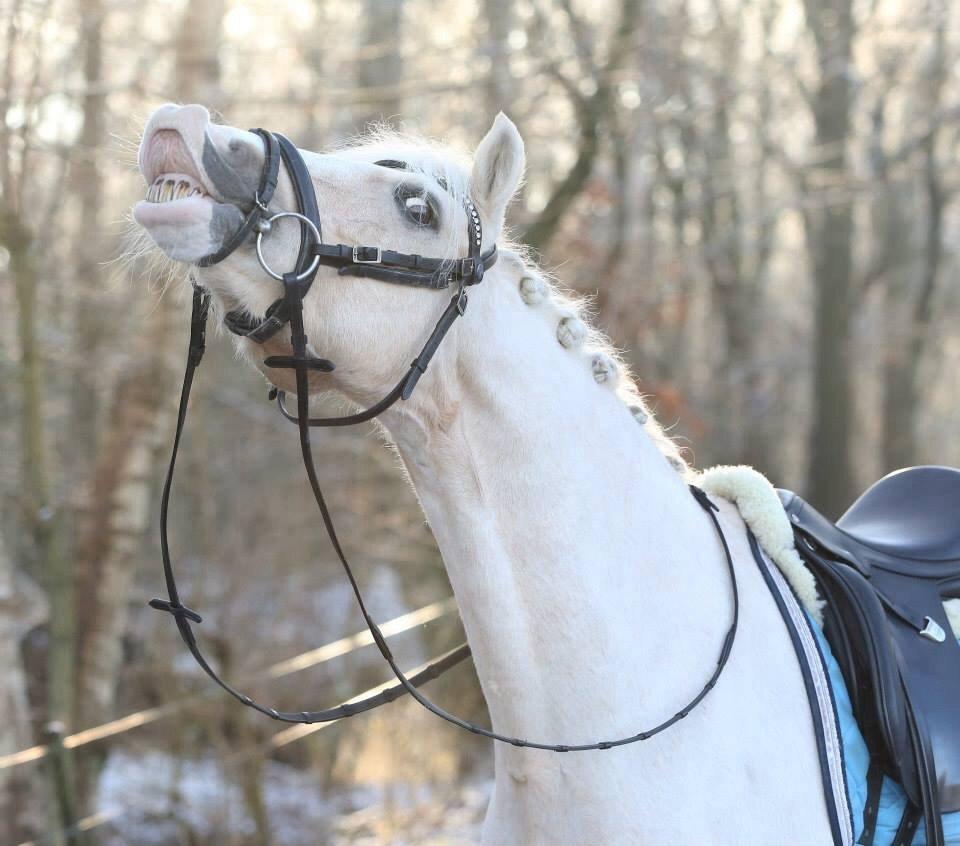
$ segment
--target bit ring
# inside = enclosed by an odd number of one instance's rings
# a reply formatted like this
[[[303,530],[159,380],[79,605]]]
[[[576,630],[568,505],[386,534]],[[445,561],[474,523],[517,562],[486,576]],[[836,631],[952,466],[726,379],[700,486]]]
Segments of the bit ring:
[[[267,223],[272,225],[276,220],[288,217],[297,219],[308,227],[310,233],[318,246],[322,241],[321,234],[316,224],[303,214],[289,211],[282,211],[274,214],[270,217],[265,219]],[[283,275],[276,272],[269,266],[263,255],[262,242],[265,232],[259,230],[256,240],[256,252],[259,263],[265,272],[277,281],[283,281]],[[315,272],[320,262],[320,255],[315,255],[313,261],[309,267],[294,278],[298,281],[302,281]]]

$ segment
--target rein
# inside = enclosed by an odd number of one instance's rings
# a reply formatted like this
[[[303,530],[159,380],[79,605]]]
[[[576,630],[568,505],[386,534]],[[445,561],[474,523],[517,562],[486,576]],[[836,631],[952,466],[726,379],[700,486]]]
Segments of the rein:
[[[732,588],[733,614],[712,673],[698,694],[673,715],[652,728],[625,737],[586,744],[550,744],[503,735],[453,715],[424,696],[418,688],[470,656],[468,644],[458,646],[412,676],[407,676],[397,663],[381,631],[367,609],[362,593],[339,539],[318,480],[310,442],[310,427],[352,426],[370,420],[400,401],[408,399],[452,325],[465,313],[468,300],[466,287],[480,282],[497,257],[496,246],[482,255],[482,225],[473,201],[466,199],[469,256],[456,260],[425,258],[372,247],[324,244],[315,194],[308,170],[296,147],[283,135],[256,129],[265,146],[265,162],[253,206],[238,230],[221,249],[198,262],[205,267],[224,260],[256,231],[257,255],[266,273],[283,283],[283,296],[270,306],[263,318],[252,318],[242,312],[231,312],[224,320],[230,330],[261,344],[285,326],[290,326],[292,355],[266,357],[266,367],[294,370],[296,385],[296,414],[287,409],[284,392],[273,389],[270,393],[284,417],[297,424],[304,468],[327,533],[375,644],[398,681],[376,694],[324,710],[288,712],[261,705],[223,680],[204,657],[190,624],[201,624],[202,617],[180,601],[168,543],[168,509],[175,468],[195,373],[203,357],[211,293],[194,285],[189,347],[171,456],[162,492],[160,512],[161,555],[168,598],[150,599],[149,606],[170,613],[189,652],[212,680],[241,703],[276,720],[293,723],[329,722],[362,713],[408,694],[435,716],[472,733],[515,746],[562,752],[608,749],[645,740],[667,729],[693,711],[714,687],[727,663],[736,635],[739,617],[739,593],[732,556],[713,504],[702,490],[690,485],[691,493],[710,518],[722,543]],[[339,267],[339,273],[440,290],[456,284],[458,288],[407,372],[384,398],[366,410],[350,415],[331,418],[309,418],[309,371],[331,372],[336,365],[311,354],[303,325],[302,306],[320,265]],[[301,223],[301,243],[294,269],[279,275],[264,261],[261,244],[277,219],[296,217]],[[268,206],[276,188],[281,160],[288,170],[300,212],[270,212]]]

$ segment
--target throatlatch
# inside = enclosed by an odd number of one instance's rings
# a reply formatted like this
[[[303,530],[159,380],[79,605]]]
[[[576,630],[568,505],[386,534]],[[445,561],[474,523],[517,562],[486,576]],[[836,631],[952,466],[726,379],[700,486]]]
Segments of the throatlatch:
[[[304,467],[327,533],[373,640],[398,682],[361,700],[318,711],[285,712],[259,704],[224,681],[204,658],[190,625],[203,622],[199,614],[181,603],[170,556],[167,530],[170,493],[193,380],[204,353],[210,293],[195,285],[189,350],[171,456],[162,492],[160,520],[162,559],[168,599],[152,599],[149,606],[172,614],[188,650],[211,679],[243,704],[277,720],[294,723],[329,722],[369,710],[408,694],[434,715],[472,733],[512,745],[561,752],[607,749],[649,739],[689,715],[712,690],[729,660],[739,621],[739,592],[731,553],[716,514],[717,508],[701,489],[691,486],[691,493],[709,516],[721,540],[730,577],[733,603],[732,619],[721,646],[715,667],[702,689],[687,704],[656,726],[629,736],[586,744],[551,744],[507,736],[463,720],[431,702],[417,688],[470,656],[468,644],[459,646],[409,678],[398,665],[378,625],[368,611],[356,579],[342,547],[318,481],[310,443],[310,428],[354,425],[372,419],[396,403],[409,398],[450,328],[465,312],[468,301],[466,288],[482,281],[485,272],[497,259],[496,245],[482,254],[482,224],[472,200],[466,199],[469,256],[457,260],[429,258],[373,247],[323,244],[317,203],[309,172],[295,146],[282,135],[257,129],[266,151],[259,189],[239,231],[218,251],[199,262],[205,267],[224,260],[256,231],[257,253],[265,272],[283,283],[283,296],[274,302],[261,319],[237,311],[225,316],[228,329],[261,344],[289,324],[292,355],[266,357],[265,366],[295,371],[297,414],[288,411],[283,391],[270,391],[284,417],[297,424]],[[321,265],[339,268],[339,273],[437,290],[456,286],[456,291],[406,374],[384,398],[364,411],[336,418],[309,418],[309,371],[331,372],[335,364],[310,354],[302,318],[303,302]],[[301,223],[301,244],[293,270],[279,275],[264,260],[261,245],[277,218],[296,217]],[[288,170],[300,212],[281,211],[271,214],[268,207],[276,187],[281,159]]]

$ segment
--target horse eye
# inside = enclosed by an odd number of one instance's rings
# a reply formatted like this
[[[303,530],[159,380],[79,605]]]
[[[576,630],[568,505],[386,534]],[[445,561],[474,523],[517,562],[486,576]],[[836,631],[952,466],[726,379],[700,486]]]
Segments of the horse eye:
[[[422,197],[413,196],[408,198],[403,202],[408,215],[413,221],[419,225],[426,225],[430,224],[433,218],[433,211],[428,202]]]

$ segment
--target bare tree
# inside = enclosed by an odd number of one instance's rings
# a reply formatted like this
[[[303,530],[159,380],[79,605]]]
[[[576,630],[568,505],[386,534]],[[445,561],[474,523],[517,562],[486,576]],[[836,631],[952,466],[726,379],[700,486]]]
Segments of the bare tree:
[[[226,106],[219,55],[222,36],[222,24],[226,9],[225,0],[206,0],[201,4],[188,3],[180,21],[174,45],[174,75],[172,88],[176,98],[183,102],[198,102],[220,109]]]
[[[547,201],[535,220],[523,230],[523,240],[538,249],[543,250],[556,232],[563,218],[588,183],[601,147],[601,129],[609,118],[613,104],[616,72],[621,68],[634,45],[641,14],[641,0],[624,0],[619,4],[617,23],[604,59],[596,54],[585,24],[567,0],[560,0],[560,8],[565,17],[576,48],[578,71],[588,82],[569,76],[556,61],[548,62],[548,71],[565,91],[574,109],[577,122],[577,138],[575,159],[567,172],[551,189]],[[542,14],[538,26],[543,27],[545,18]]]
[[[819,76],[811,100],[818,154],[813,182],[822,194],[822,202],[805,214],[815,291],[814,338],[813,423],[810,438],[808,496],[826,514],[835,516],[852,501],[856,487],[850,453],[851,428],[853,423],[851,324],[854,301],[852,269],[853,216],[847,155],[851,126],[853,91],[851,57],[855,26],[852,0],[804,0],[807,25],[813,35]]]
[[[314,15],[260,17],[255,3],[114,3],[98,0],[9,0],[0,18],[0,374],[11,384],[0,396],[0,494],[0,667],[0,756],[37,742],[38,726],[56,718],[69,733],[126,711],[166,703],[197,682],[171,657],[182,653],[172,625],[143,608],[139,575],[156,584],[155,501],[169,445],[187,327],[185,305],[172,289],[157,300],[140,281],[106,264],[133,196],[132,154],[111,141],[165,99],[231,109],[230,123],[276,126],[310,149],[323,150],[366,123],[426,113],[457,142],[477,139],[501,107],[521,124],[529,155],[530,198],[545,201],[541,213],[521,201],[516,218],[566,282],[596,297],[600,323],[625,350],[665,423],[691,440],[697,463],[744,461],[795,487],[808,474],[818,504],[835,513],[854,495],[853,477],[922,460],[959,464],[952,376],[957,364],[954,231],[959,227],[960,119],[955,13],[944,0],[897,5],[847,0],[805,0],[806,23],[781,0],[483,0],[470,10],[450,1],[365,0],[359,4],[307,3]],[[249,403],[259,378],[229,364],[229,343],[212,343],[184,447],[171,534],[186,564],[189,594],[208,613],[201,634],[232,677],[354,630],[354,609],[340,597],[338,575],[306,501],[256,496],[255,491],[304,483],[295,441],[270,408]],[[171,808],[181,803],[188,756],[202,755],[235,784],[249,831],[239,836],[218,828],[216,842],[271,843],[294,824],[263,790],[275,767],[326,780],[330,795],[372,767],[338,765],[376,747],[363,720],[269,752],[274,725],[212,699],[187,721],[168,722],[0,772],[0,842],[52,841],[118,779],[102,779],[101,765],[123,766],[126,739],[172,763]],[[444,596],[450,587],[430,535],[389,451],[355,432],[318,432],[322,483],[334,488],[338,525],[356,547],[362,582],[386,617]],[[290,701],[350,695],[383,679],[383,669],[369,649],[268,691]],[[399,651],[418,660],[443,650],[454,633],[449,621],[405,635]],[[456,741],[426,753],[465,774],[489,754]],[[457,676],[439,694],[480,711],[480,689]],[[175,838],[208,840],[202,820],[183,818]],[[265,641],[245,621],[259,613],[276,623]],[[140,843],[137,831],[118,820],[114,839]],[[47,764],[54,758],[66,767],[50,793]],[[386,711],[381,735],[389,737],[397,715]],[[792,435],[809,419],[810,439]],[[795,277],[808,264],[812,285]]]
[[[47,604],[42,591],[27,575],[15,567],[0,536],[0,667],[4,668],[3,681],[0,691],[0,712],[5,716],[0,723],[0,756],[29,747],[32,741],[32,727],[26,680],[20,649],[23,638],[31,629],[47,621]],[[19,768],[0,770],[0,841],[7,843],[20,843],[38,834],[38,822],[42,818],[38,806],[41,793],[36,770]]]
[[[719,435],[725,459],[750,464],[767,473],[772,466],[770,422],[763,414],[762,361],[770,355],[763,353],[761,328],[767,267],[772,251],[772,222],[767,200],[768,151],[772,145],[769,135],[769,99],[760,88],[754,127],[759,143],[745,152],[738,149],[731,136],[744,72],[736,66],[740,53],[737,42],[744,27],[744,6],[728,12],[719,0],[713,4],[716,26],[713,41],[716,51],[706,82],[713,96],[707,125],[700,134],[702,165],[698,174],[702,195],[697,211],[702,235],[701,254],[710,282],[725,340],[725,350],[718,380],[723,396],[718,410],[720,419],[735,423],[724,427],[724,434]],[[766,48],[778,6],[769,2],[762,11],[762,35]],[[740,175],[750,174],[750,182]]]
[[[182,334],[176,327],[181,314],[174,295],[163,297],[145,332],[139,334],[115,388],[93,471],[85,523],[78,546],[78,571],[81,584],[81,627],[78,643],[81,723],[91,724],[112,713],[117,679],[121,664],[121,638],[126,626],[128,600],[140,540],[149,523],[151,495],[158,451],[172,427],[176,353]],[[220,74],[217,53],[224,3],[188,4],[181,22],[172,85],[181,99],[202,99],[215,106],[219,104]]]
[[[102,292],[104,177],[100,164],[106,133],[106,82],[103,71],[104,53],[103,33],[105,12],[102,0],[79,0],[78,10],[83,26],[80,48],[83,52],[82,128],[73,155],[71,188],[78,201],[76,235],[73,253],[76,258],[73,285],[75,304],[73,335],[74,354],[78,362],[95,360],[110,325],[108,304]],[[96,445],[98,398],[96,368],[79,366],[75,370],[70,389],[72,432],[77,447],[69,452],[74,478],[83,478],[89,471],[89,457],[95,453]]]
[[[77,597],[77,719],[80,725],[91,726],[113,716],[119,678],[123,664],[123,645],[134,575],[143,537],[151,522],[151,503],[162,448],[168,441],[175,417],[175,380],[178,366],[176,353],[184,335],[177,322],[181,317],[176,296],[170,293],[160,301],[144,331],[137,333],[112,392],[89,481],[83,519],[79,521],[76,549]],[[179,27],[172,88],[182,100],[202,99],[213,107],[222,103],[217,55],[224,3],[187,4]],[[86,748],[80,786],[83,799],[89,802],[103,758],[99,748]]]
[[[399,117],[401,110],[401,102],[398,84],[403,80],[403,59],[401,49],[403,42],[403,22],[404,0],[366,0],[364,7],[363,43],[357,56],[356,81],[359,88],[356,123],[361,128],[373,123],[388,123]]]
[[[46,724],[68,727],[72,719],[74,699],[74,653],[73,576],[65,549],[65,527],[55,479],[56,455],[50,442],[51,428],[44,407],[49,385],[38,329],[40,311],[51,298],[46,253],[37,233],[50,231],[59,198],[59,181],[45,182],[30,158],[36,130],[34,119],[46,68],[41,26],[33,26],[24,31],[21,3],[15,3],[7,24],[0,114],[5,116],[15,101],[26,116],[15,129],[0,119],[0,242],[9,253],[9,272],[14,284],[19,361],[20,417],[20,484],[21,524],[25,541],[20,546],[27,570],[42,580],[49,605],[48,640],[46,652]],[[47,804],[51,827],[56,831],[73,823],[72,781],[68,757],[62,760],[63,789]],[[42,5],[36,12],[41,20],[49,9]]]
[[[69,723],[72,712],[73,690],[73,654],[72,575],[64,554],[60,512],[56,502],[47,420],[43,408],[46,373],[38,335],[39,295],[49,293],[49,286],[44,284],[42,247],[36,235],[50,224],[46,191],[28,160],[35,126],[27,119],[15,130],[0,120],[0,242],[9,252],[9,271],[13,279],[16,303],[21,401],[20,417],[23,520],[29,540],[28,555],[35,572],[43,575],[51,606],[47,712],[50,719]],[[11,106],[17,88],[25,114],[30,114],[35,107],[43,68],[37,44],[29,39],[40,37],[35,30],[27,34],[20,31],[19,3],[14,5],[6,31],[6,62],[3,72],[4,99],[0,104],[3,115]],[[21,52],[32,55],[19,79],[16,70]]]
[[[489,59],[489,67],[484,86],[488,112],[491,116],[500,111],[510,112],[515,94],[514,82],[510,69],[510,45],[509,40],[515,17],[514,4],[511,0],[483,0],[482,7],[487,32],[482,52]]]
[[[894,187],[888,192],[890,220],[884,243],[901,246],[897,254],[890,255],[887,247],[887,265],[892,269],[887,278],[888,343],[884,363],[882,454],[884,469],[889,471],[916,463],[919,457],[917,423],[920,406],[920,371],[933,331],[934,304],[944,256],[943,244],[945,211],[949,196],[937,150],[942,127],[939,121],[934,121],[915,143],[907,142],[905,149],[913,151],[910,158],[920,158],[922,178],[921,195],[925,213],[919,274],[914,273],[914,263],[909,261],[912,245],[903,241],[909,237],[908,215],[903,210],[903,191]],[[920,115],[936,115],[942,110],[942,94],[947,74],[945,26],[947,18],[943,4],[932,0],[928,9],[934,22],[931,44],[923,56],[915,106]],[[903,157],[895,155],[895,165]]]

